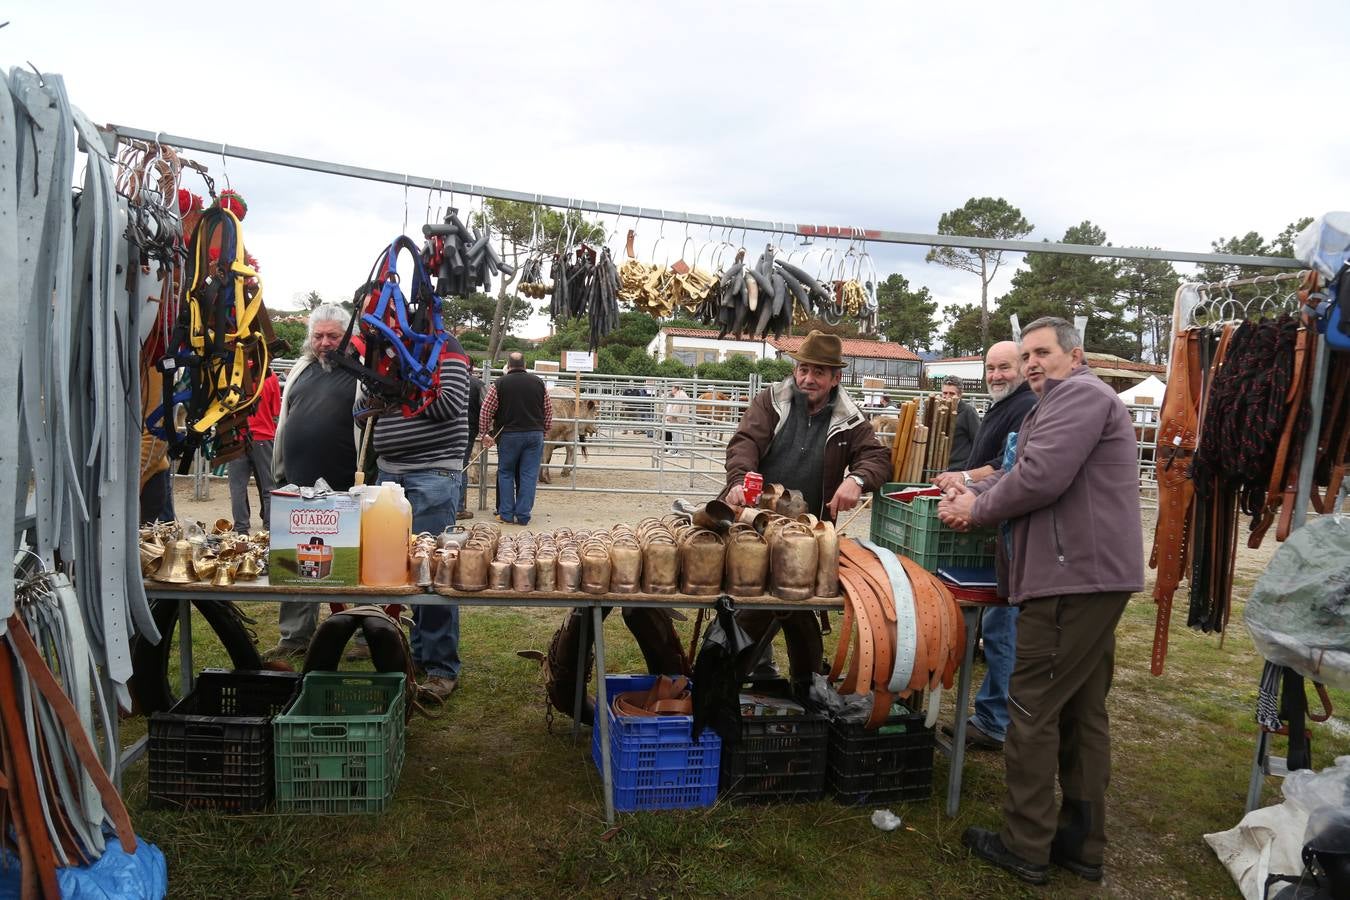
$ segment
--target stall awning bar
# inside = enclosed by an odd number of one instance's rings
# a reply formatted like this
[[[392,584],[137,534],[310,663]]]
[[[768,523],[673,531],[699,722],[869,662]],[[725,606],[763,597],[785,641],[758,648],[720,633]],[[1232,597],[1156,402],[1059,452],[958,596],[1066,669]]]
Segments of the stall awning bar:
[[[105,129],[119,137],[167,144],[179,148],[322,173],[410,187],[537,204],[592,213],[685,223],[709,227],[814,237],[852,239],[887,243],[1030,253],[1053,253],[1085,256],[1300,269],[1301,263],[1290,258],[1173,251],[1149,248],[1085,245],[916,233],[846,226],[799,224],[701,214],[553,196],[385,171],[276,153],[112,124]]]

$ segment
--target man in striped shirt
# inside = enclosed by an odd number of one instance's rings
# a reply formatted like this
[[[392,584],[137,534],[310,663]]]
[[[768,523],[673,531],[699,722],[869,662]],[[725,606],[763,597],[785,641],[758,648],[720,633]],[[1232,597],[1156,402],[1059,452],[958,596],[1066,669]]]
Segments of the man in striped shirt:
[[[378,466],[378,482],[394,482],[402,485],[413,512],[412,532],[439,533],[456,521],[461,485],[460,477],[468,444],[469,359],[455,337],[448,335],[440,360],[438,396],[428,407],[412,418],[405,418],[399,406],[378,415],[372,439]],[[458,606],[415,605],[411,644],[415,667],[427,674],[419,692],[444,702],[457,688],[460,671]]]

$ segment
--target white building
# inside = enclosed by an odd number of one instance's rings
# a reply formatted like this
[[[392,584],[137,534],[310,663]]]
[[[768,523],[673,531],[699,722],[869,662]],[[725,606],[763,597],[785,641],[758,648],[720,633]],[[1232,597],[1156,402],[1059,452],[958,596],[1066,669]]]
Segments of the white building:
[[[754,361],[777,358],[777,351],[769,341],[724,339],[718,339],[716,330],[676,327],[663,327],[648,345],[647,352],[655,356],[658,362],[672,357],[687,365],[693,366],[706,362],[724,362],[735,356],[744,356]]]

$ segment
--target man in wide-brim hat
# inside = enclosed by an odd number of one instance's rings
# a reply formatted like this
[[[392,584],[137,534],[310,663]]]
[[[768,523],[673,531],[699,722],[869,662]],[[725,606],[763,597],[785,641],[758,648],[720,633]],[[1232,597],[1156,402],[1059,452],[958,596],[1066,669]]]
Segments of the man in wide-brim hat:
[[[811,330],[797,351],[788,353],[797,363],[791,376],[767,388],[754,398],[729,442],[726,459],[727,482],[722,496],[732,506],[744,506],[743,481],[746,472],[760,472],[766,485],[777,483],[803,494],[809,511],[823,519],[833,520],[857,504],[863,492],[879,488],[889,476],[889,453],[878,441],[871,426],[853,398],[838,388],[844,363],[840,337]]]

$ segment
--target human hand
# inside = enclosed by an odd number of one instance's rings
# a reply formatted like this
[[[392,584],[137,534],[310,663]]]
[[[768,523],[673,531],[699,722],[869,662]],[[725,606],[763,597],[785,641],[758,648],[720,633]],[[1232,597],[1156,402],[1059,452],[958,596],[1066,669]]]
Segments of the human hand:
[[[862,489],[853,478],[849,477],[844,479],[827,505],[832,519],[837,519],[839,513],[851,509],[856,506],[862,493]]]
[[[960,472],[943,472],[936,475],[933,480],[934,484],[945,491],[950,488],[957,487],[964,487],[964,473]]]
[[[485,450],[490,448],[495,444],[493,437],[489,434],[483,434],[481,438],[482,445]]]
[[[743,485],[736,485],[729,489],[723,498],[724,502],[733,507],[739,509],[745,506],[744,490]]]
[[[949,489],[938,505],[938,516],[943,523],[957,530],[966,531],[972,527],[971,520],[975,495],[963,487]]]

